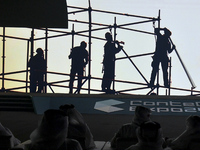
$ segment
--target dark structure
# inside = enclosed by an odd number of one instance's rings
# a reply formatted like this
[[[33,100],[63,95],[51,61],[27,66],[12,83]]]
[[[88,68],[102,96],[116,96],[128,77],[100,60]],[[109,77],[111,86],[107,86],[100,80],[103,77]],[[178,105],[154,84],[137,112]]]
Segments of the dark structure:
[[[54,1],[56,0],[5,0],[0,0],[1,5],[0,6],[0,21],[1,19],[0,26],[3,27],[20,27],[39,28],[68,28],[68,17],[67,12],[66,1],[64,0]]]
[[[105,41],[105,38],[98,37],[92,36],[92,32],[96,31],[109,30],[113,30],[113,38],[115,42],[117,34],[117,28],[124,30],[141,33],[147,35],[154,35],[156,34],[151,32],[129,28],[126,26],[134,25],[152,23],[154,26],[156,22],[158,28],[160,28],[160,10],[157,17],[151,17],[135,15],[108,11],[93,9],[92,8],[89,0],[89,4],[88,8],[85,8],[73,6],[67,6],[70,11],[68,11],[68,15],[73,15],[78,13],[87,12],[88,14],[88,21],[85,21],[68,19],[67,14],[66,4],[66,0],[63,0],[62,3],[57,3],[58,5],[63,7],[55,7],[51,8],[53,9],[63,10],[58,12],[62,14],[61,21],[56,22],[57,24],[55,25],[47,21],[47,24],[35,25],[31,26],[31,37],[29,38],[6,36],[5,27],[25,27],[23,26],[30,27],[29,25],[22,25],[21,23],[17,25],[12,22],[9,24],[6,22],[0,24],[3,28],[3,33],[0,37],[3,37],[2,71],[1,76],[2,86],[1,91],[13,91],[21,89],[25,89],[26,94],[28,91],[29,86],[28,77],[29,71],[28,66],[24,70],[9,72],[5,72],[5,44],[6,38],[8,38],[25,41],[27,42],[27,63],[29,59],[29,54],[32,58],[33,55],[34,43],[36,41],[44,40],[45,44],[45,53],[44,58],[48,63],[48,45],[49,39],[71,35],[72,39],[72,49],[74,46],[74,42],[75,36],[79,36],[88,38],[88,45],[89,61],[87,66],[86,75],[84,78],[82,85],[87,84],[87,88],[82,88],[82,90],[86,90],[89,95],[92,91],[102,93],[101,88],[97,89],[91,88],[91,80],[103,81],[101,77],[96,77],[91,75],[91,65],[92,49],[91,45],[92,43],[92,39],[100,40],[101,41]],[[144,82],[140,82],[119,80],[113,79],[113,87],[112,89],[121,94],[128,94],[134,91],[141,90],[145,89],[149,91],[145,94],[150,95],[157,88],[157,95],[159,95],[159,89],[165,87],[159,85],[159,73],[157,73],[157,82],[156,86],[150,89],[150,91],[148,87],[149,83],[148,81],[133,61],[132,58],[146,56],[154,54],[155,53],[148,53],[129,56],[123,48],[122,51],[125,55],[125,57],[120,57],[115,59],[115,61],[126,59],[128,59],[133,66],[141,76]],[[141,21],[136,21],[131,23],[117,24],[116,17],[114,17],[114,25],[99,23],[92,22],[92,12],[108,14],[118,16],[138,18]],[[47,92],[47,86],[54,93],[53,87],[69,88],[69,86],[65,86],[69,80],[50,81],[47,80],[47,75],[59,75],[71,77],[69,73],[65,73],[55,72],[47,70],[45,74],[45,84],[44,92]],[[191,84],[191,88],[187,89],[172,87],[169,84],[168,90],[168,94],[166,91],[166,95],[170,95],[170,90],[179,90],[189,92],[189,95],[196,95],[200,94],[200,91],[195,91],[194,88],[196,87],[189,74],[183,62],[176,49],[175,50],[177,55]],[[24,86],[18,87],[9,88],[5,89],[5,81],[9,81],[18,82],[24,83]],[[26,80],[13,79],[4,77],[7,75],[16,74],[25,72],[26,76]],[[133,87],[117,91],[115,88],[115,83],[121,83],[128,84]],[[72,25],[72,30],[73,31],[69,32],[47,28],[67,28],[67,19]],[[74,31],[74,24],[82,24],[87,25],[88,29],[81,31]],[[34,36],[34,32],[37,31],[44,31],[45,33],[44,37],[36,38]],[[49,10],[54,3],[52,1],[51,5],[47,5],[47,0],[43,2],[45,2],[45,9]],[[0,12],[7,12],[4,6],[9,4],[5,3],[6,4],[0,6]],[[169,69],[169,73],[168,80],[171,81],[171,60],[170,62]],[[48,33],[54,33],[54,35],[48,35]],[[141,87],[136,87],[134,88],[134,84]],[[5,15],[3,18],[0,17],[1,20],[5,19]],[[170,42],[174,45],[171,39],[169,38]],[[55,23],[54,19],[50,18],[54,23]],[[65,85],[60,85],[61,83],[65,83]],[[44,6],[43,3],[40,8]],[[58,24],[61,22],[65,24]],[[42,20],[38,20],[39,22]],[[7,14],[9,13],[2,13]],[[52,16],[56,17],[55,15]],[[77,93],[77,91],[74,92]]]

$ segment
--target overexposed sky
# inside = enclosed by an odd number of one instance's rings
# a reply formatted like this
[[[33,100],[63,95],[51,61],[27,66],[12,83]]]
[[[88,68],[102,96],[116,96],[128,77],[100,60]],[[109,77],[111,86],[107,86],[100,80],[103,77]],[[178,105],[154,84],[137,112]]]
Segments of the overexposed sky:
[[[199,34],[200,20],[199,16],[200,10],[200,2],[197,0],[178,0],[174,1],[170,0],[149,0],[125,0],[121,1],[117,0],[91,0],[91,6],[93,9],[110,11],[157,18],[160,9],[161,21],[161,27],[166,27],[171,30],[172,34],[171,38],[176,46],[177,50],[183,61],[196,86],[197,86],[195,90],[200,90],[200,84],[199,79],[200,73],[199,69],[200,63],[199,47],[200,49]],[[71,36],[53,38],[48,40],[48,71],[51,71],[63,73],[69,73],[70,69],[70,61],[68,58],[71,46]],[[128,55],[134,55],[154,52],[155,48],[155,37],[152,35],[125,30],[117,29],[117,40],[125,42],[124,49]],[[6,39],[6,72],[26,70],[27,42],[22,40]],[[116,61],[116,80],[122,80],[142,83],[146,83],[128,59]],[[190,89],[191,85],[175,52],[173,52],[168,56],[172,58],[172,81],[171,86],[173,87]],[[95,77],[102,77],[101,68],[102,70],[103,48],[105,41],[92,39],[92,59],[91,57],[92,68],[91,75]],[[116,17],[117,25],[146,20],[133,17],[115,15],[106,13],[92,12],[92,22],[113,25],[114,23],[114,18]],[[135,64],[140,70],[147,80],[149,81],[151,72],[151,55],[133,58],[132,59]],[[31,30],[26,28],[6,28],[6,35],[16,36],[30,38]],[[152,22],[150,23],[126,26],[128,28],[153,32],[153,26]],[[88,8],[88,0],[67,0],[67,4],[70,6],[74,6]],[[72,24],[74,24],[75,31],[88,30],[88,25],[77,23],[73,23],[69,22],[69,29],[63,29],[63,31],[71,32],[72,28]],[[86,12],[68,15],[69,19],[84,21],[88,21],[88,13]],[[120,90],[132,88],[139,88],[145,86],[132,85],[134,84],[116,83],[115,89]],[[53,75],[48,75],[48,82],[64,80],[68,80],[69,76]],[[23,83],[7,81],[5,88],[24,86]],[[109,31],[109,29],[105,30],[95,31],[91,35],[103,38],[105,33]],[[25,74],[20,74],[5,76],[8,78],[12,78],[25,80]],[[101,82],[93,80],[91,82],[91,88],[100,89],[101,87]],[[75,36],[75,47],[83,40],[88,42],[88,38],[77,36]],[[56,93],[68,93],[68,89],[62,88],[52,87]],[[171,95],[186,95],[191,94],[188,92],[182,92],[175,90],[171,90]],[[45,48],[45,41],[35,41],[35,49],[38,47]],[[146,94],[150,89],[132,91],[131,94]],[[45,36],[43,31],[35,30],[35,38]],[[122,51],[115,56],[118,57],[125,57],[124,53]],[[0,52],[2,56],[2,39],[0,36]],[[160,71],[160,84],[163,85],[162,75],[162,71]],[[160,94],[164,95],[167,89],[161,89]],[[56,34],[55,33],[49,32],[48,36]],[[92,25],[93,29],[100,27],[98,26]],[[2,36],[2,28],[0,28],[0,33]],[[61,84],[68,86],[67,82]],[[83,86],[87,89],[87,83]],[[68,9],[69,12],[75,9]],[[82,93],[87,93],[86,91],[82,91]],[[0,70],[2,70],[2,66],[0,66]],[[51,92],[48,87],[48,92]],[[87,35],[89,33],[83,33]],[[74,85],[76,86],[76,81]]]

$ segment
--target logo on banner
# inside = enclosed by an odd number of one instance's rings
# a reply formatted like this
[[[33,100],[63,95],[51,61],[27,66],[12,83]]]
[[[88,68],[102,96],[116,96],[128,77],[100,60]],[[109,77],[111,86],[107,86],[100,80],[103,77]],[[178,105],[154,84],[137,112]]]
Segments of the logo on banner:
[[[108,99],[110,100],[99,101],[95,103],[94,109],[109,113],[123,110],[125,109],[117,107],[114,105],[117,105],[125,103],[125,102],[120,101],[112,99]]]

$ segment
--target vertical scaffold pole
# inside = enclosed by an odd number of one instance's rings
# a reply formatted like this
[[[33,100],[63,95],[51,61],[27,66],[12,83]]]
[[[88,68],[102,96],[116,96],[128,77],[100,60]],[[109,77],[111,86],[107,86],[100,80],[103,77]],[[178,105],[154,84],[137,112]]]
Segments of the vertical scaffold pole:
[[[90,88],[91,74],[91,43],[92,45],[91,40],[91,34],[92,30],[91,32],[92,26],[92,14],[91,16],[92,11],[91,4],[90,5],[90,0],[88,0],[89,4],[88,12],[89,14],[89,39],[88,43],[89,51],[89,56],[88,71],[88,94],[90,94]]]
[[[116,17],[114,17],[114,39],[113,39],[115,43],[117,34],[116,31],[117,26],[116,21]],[[113,68],[114,66],[113,71],[114,69],[113,75],[114,73],[113,78],[113,90],[115,90],[115,60],[114,61],[114,65]],[[113,58],[115,59],[115,57]]]
[[[158,68],[157,77],[157,95],[159,95],[159,70]],[[160,28],[160,11],[159,9],[158,16],[158,28]]]
[[[46,28],[45,33],[45,63],[46,61],[45,65],[46,63],[46,69],[45,76],[44,79],[45,77],[44,83],[45,81],[45,86],[43,87],[44,91],[45,94],[47,91],[47,65],[48,51],[48,28]]]
[[[71,45],[72,49],[71,47],[72,50],[74,46],[74,33],[75,35],[74,27],[74,23],[72,26],[72,32],[71,30],[72,36],[72,47]]]
[[[158,18],[158,28],[160,28],[160,11],[159,9]]]
[[[34,57],[33,56],[34,50],[34,28],[32,28],[30,41],[31,43],[31,47],[30,58]],[[31,85],[31,79],[30,81],[30,87]]]
[[[27,57],[26,70],[26,94],[28,91],[28,69],[29,55],[29,44],[30,40],[27,40]]]
[[[171,64],[172,60],[172,58],[170,56],[169,67],[169,82],[168,80],[169,84],[168,82],[169,85],[168,94],[170,97],[171,84],[171,72],[172,68],[171,70],[172,64],[171,66],[172,62]]]
[[[31,41],[31,52],[30,57],[32,58],[33,57],[34,49],[34,28],[32,28],[30,41]]]
[[[74,48],[74,35],[75,35],[74,24],[72,24],[72,30],[71,30],[71,34],[72,34],[72,43],[71,43],[72,45],[71,46],[70,54],[72,52],[72,50]],[[72,59],[71,59],[71,65],[72,65]],[[71,75],[70,75],[70,78],[71,78]],[[71,73],[70,73],[71,74]]]
[[[5,83],[4,79],[5,69],[5,27],[3,27],[3,48],[2,61],[2,87],[1,91],[4,92],[5,90]]]

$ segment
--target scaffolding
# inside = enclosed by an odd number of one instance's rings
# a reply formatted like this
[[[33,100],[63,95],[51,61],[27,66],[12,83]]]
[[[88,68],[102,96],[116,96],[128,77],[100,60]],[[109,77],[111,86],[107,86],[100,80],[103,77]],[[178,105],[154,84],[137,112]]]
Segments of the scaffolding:
[[[28,63],[29,57],[33,57],[34,51],[34,41],[45,40],[45,55],[44,57],[47,62],[48,58],[48,45],[49,39],[59,38],[57,37],[71,36],[71,46],[73,49],[74,45],[75,36],[80,36],[88,38],[88,45],[89,61],[87,69],[87,74],[84,76],[82,84],[83,85],[87,84],[87,88],[82,88],[82,90],[86,90],[89,95],[92,92],[96,92],[102,94],[101,89],[97,89],[91,88],[91,80],[97,80],[101,82],[102,78],[93,76],[91,72],[91,67],[92,39],[100,40],[101,41],[105,41],[105,39],[97,36],[92,36],[92,32],[97,31],[105,30],[114,31],[113,34],[114,42],[116,39],[117,33],[117,29],[128,30],[126,31],[148,34],[153,36],[156,35],[152,32],[129,28],[128,26],[133,25],[144,24],[149,23],[153,23],[154,27],[156,22],[159,29],[160,27],[160,9],[157,17],[152,17],[142,16],[116,12],[100,10],[95,9],[91,8],[90,0],[88,2],[88,8],[79,7],[75,6],[66,6],[73,11],[68,12],[69,16],[74,14],[86,12],[88,13],[88,21],[73,20],[69,17],[68,21],[72,24],[72,28],[71,32],[68,32],[54,29],[42,28],[31,28],[31,37],[27,39],[27,38],[8,36],[6,34],[6,27],[3,27],[3,33],[0,37],[4,38],[3,39],[2,56],[2,73],[0,74],[0,78],[2,83],[1,92],[15,92],[15,90],[24,89],[27,94],[29,91],[29,69],[27,64],[26,66],[26,70],[23,70],[11,72],[5,72],[5,46],[6,38],[8,38],[25,41],[27,42],[27,55],[26,64]],[[120,57],[116,58],[116,61],[126,59],[128,59],[135,69],[137,71],[144,81],[144,82],[129,81],[114,79],[113,82],[112,87],[116,94],[129,94],[133,91],[148,89],[146,95],[150,95],[155,89],[157,90],[156,94],[159,95],[159,88],[165,88],[166,90],[166,95],[170,95],[170,90],[178,90],[188,92],[190,93],[187,95],[199,95],[200,91],[194,90],[196,86],[195,85],[186,68],[176,48],[175,51],[188,78],[192,86],[188,89],[182,88],[170,87],[166,89],[164,86],[159,85],[159,71],[157,74],[157,84],[152,88],[147,87],[149,83],[148,81],[137,66],[132,59],[138,57],[151,55],[154,53],[147,53],[136,55],[129,56],[123,48],[122,51],[125,55],[125,57]],[[66,86],[69,80],[65,80],[55,81],[49,82],[47,78],[49,74],[55,75],[68,76],[69,78],[70,74],[68,73],[64,73],[51,71],[47,70],[45,74],[44,80],[45,84],[44,89],[44,93],[46,93],[48,87],[53,94],[54,92],[53,87],[66,88],[70,87]],[[115,15],[113,25],[100,23],[96,23],[92,21],[92,12],[98,12],[98,13]],[[143,20],[130,23],[121,24],[117,24],[116,16],[130,17],[135,18],[139,18]],[[142,87],[136,88],[117,90],[115,88],[115,83],[122,83],[134,85],[138,85]],[[24,86],[11,88],[5,88],[5,81],[9,81],[18,82],[24,83]],[[26,79],[24,80],[14,79],[10,78],[6,78],[7,75],[19,74],[20,73],[26,73]],[[77,24],[84,24],[88,25],[88,29],[79,31],[75,31],[74,26]],[[45,37],[35,38],[34,35],[34,30],[40,30],[45,32]],[[169,81],[171,81],[171,60],[170,58],[169,71]],[[47,35],[51,32],[56,33],[56,35]],[[66,85],[58,85],[61,83],[66,83]],[[93,25],[99,26],[95,28],[92,28]],[[173,42],[170,38],[170,41],[173,45]],[[77,93],[77,91],[74,92]]]

